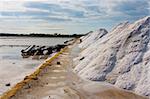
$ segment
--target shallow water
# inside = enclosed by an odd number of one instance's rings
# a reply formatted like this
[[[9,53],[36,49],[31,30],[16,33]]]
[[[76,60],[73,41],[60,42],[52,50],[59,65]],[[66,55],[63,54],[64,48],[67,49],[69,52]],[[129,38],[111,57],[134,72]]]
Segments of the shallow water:
[[[54,38],[50,37],[52,38],[48,37],[0,37],[0,46],[20,46],[35,45],[43,45],[47,46],[59,44],[63,44],[64,41],[71,39],[72,38],[59,38],[61,37],[55,38],[57,37]]]
[[[41,60],[34,60],[30,58],[22,58],[21,53],[20,51],[30,45],[38,45],[49,46],[58,44],[62,44],[65,41],[70,39],[72,38],[48,38],[30,37],[0,37],[0,94],[1,94],[9,89],[13,86],[18,82],[22,80],[25,76],[30,74],[45,60],[39,59]],[[10,86],[4,86],[9,83],[10,83]]]

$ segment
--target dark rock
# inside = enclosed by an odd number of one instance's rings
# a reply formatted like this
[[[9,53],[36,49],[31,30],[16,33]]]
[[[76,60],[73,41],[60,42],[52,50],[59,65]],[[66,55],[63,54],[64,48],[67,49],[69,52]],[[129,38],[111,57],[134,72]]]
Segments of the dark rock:
[[[53,53],[54,52],[58,52],[63,48],[68,45],[66,44],[59,44],[55,46],[48,46],[50,47],[42,46],[37,46],[35,45],[29,46],[25,49],[21,50],[22,54],[20,54],[24,57],[22,58],[27,58],[31,56],[34,56],[39,55],[37,56],[44,55],[49,55]]]
[[[80,39],[80,44],[82,41],[82,39]]]
[[[53,53],[53,46],[51,46],[45,49],[46,50],[48,51],[44,54],[46,55],[49,55]]]
[[[25,76],[24,80],[28,79],[28,76]]]
[[[44,55],[43,51],[44,51],[45,46],[41,46],[43,47],[39,47],[36,51],[34,55]]]
[[[4,85],[6,86],[10,86],[12,84],[8,83],[6,84]]]
[[[34,77],[36,78],[31,78],[34,80],[38,80],[38,77]]]
[[[68,43],[70,41],[65,41],[64,44]]]
[[[62,63],[58,62],[57,61],[57,65],[60,65]]]
[[[79,60],[82,60],[86,57],[83,57]]]

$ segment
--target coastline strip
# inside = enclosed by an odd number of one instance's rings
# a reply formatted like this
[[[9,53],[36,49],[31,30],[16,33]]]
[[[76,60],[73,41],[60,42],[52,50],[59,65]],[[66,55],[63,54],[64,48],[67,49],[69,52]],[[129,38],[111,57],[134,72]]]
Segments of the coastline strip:
[[[1,97],[0,95],[0,99],[9,99],[13,97],[13,95],[14,97],[16,93],[20,90],[27,84],[31,81],[34,80],[38,79],[37,78],[37,75],[40,74],[41,71],[46,67],[53,61],[61,54],[68,48],[66,47],[62,49],[60,49],[62,50],[54,55],[54,56],[47,60],[42,64],[41,63],[41,67],[40,65],[39,68],[33,72],[33,73],[28,76],[25,77],[24,80],[18,83],[13,87],[9,90],[3,93]]]

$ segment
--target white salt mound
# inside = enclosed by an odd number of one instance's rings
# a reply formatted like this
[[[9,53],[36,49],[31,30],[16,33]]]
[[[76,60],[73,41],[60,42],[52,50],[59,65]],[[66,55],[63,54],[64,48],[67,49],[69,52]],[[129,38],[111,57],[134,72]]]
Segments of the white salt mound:
[[[144,18],[139,20],[131,24],[127,22],[119,24],[119,25],[115,27],[112,31],[108,33],[105,29],[101,29],[98,31],[89,33],[87,36],[81,38],[82,42],[78,45],[82,50],[78,57],[73,60],[76,62],[76,66],[74,70],[77,74],[83,78],[92,80],[97,81],[105,81],[124,89],[131,90],[141,95],[144,95],[150,97],[150,17],[146,17]]]

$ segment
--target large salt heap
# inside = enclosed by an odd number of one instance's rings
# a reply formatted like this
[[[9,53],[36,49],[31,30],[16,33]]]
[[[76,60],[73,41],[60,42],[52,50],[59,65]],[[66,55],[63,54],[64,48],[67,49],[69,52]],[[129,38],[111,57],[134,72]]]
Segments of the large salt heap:
[[[83,42],[79,44],[79,48],[83,49],[78,58],[75,59],[75,62],[77,62],[76,66],[74,70],[77,74],[83,78],[84,78],[97,81],[105,81],[114,84],[114,85],[124,89],[131,90],[132,90],[137,93],[142,95],[149,96],[150,98],[150,41],[150,17],[146,17],[131,24],[127,23],[129,22],[122,23],[117,26],[109,33],[108,34],[106,30],[100,28],[100,33],[96,32],[90,33],[86,36],[82,38]]]
[[[88,47],[90,45],[94,43],[96,43],[94,42],[101,38],[108,33],[107,30],[103,29],[100,29],[98,30],[93,33],[93,31],[89,32],[87,36],[86,36],[81,39],[85,42],[82,42],[79,46],[79,47],[84,49]]]

